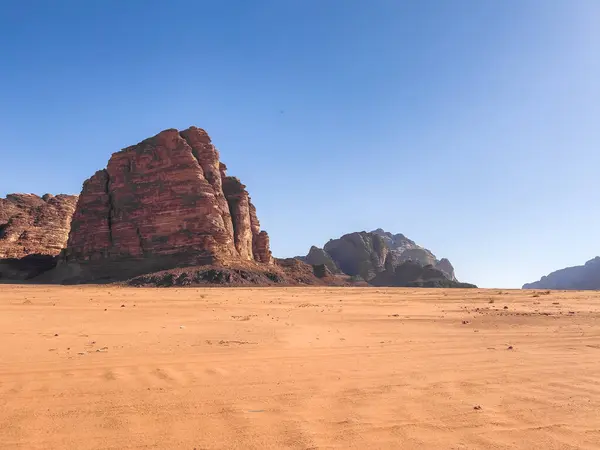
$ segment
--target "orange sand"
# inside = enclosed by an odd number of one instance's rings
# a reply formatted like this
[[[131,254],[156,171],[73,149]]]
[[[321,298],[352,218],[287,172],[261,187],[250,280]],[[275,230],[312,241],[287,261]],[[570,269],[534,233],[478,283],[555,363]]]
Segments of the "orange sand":
[[[0,449],[257,449],[280,448],[307,449],[600,449],[600,293],[556,292],[534,296],[533,291],[380,289],[368,288],[142,289],[110,287],[59,287],[0,285]]]

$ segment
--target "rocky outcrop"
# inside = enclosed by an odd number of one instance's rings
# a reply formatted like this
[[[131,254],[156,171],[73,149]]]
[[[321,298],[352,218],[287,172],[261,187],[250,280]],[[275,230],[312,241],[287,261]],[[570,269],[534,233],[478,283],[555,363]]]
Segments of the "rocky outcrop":
[[[421,249],[422,247],[418,246],[415,242],[409,239],[404,235],[400,233],[394,234],[387,232],[380,228],[376,229],[371,232],[381,237],[384,241],[390,250],[394,250],[399,251],[396,253],[400,253],[403,251],[411,249]]]
[[[393,234],[379,228],[371,232],[382,237],[391,251],[394,255],[396,265],[409,261],[416,262],[423,266],[431,265],[445,273],[448,279],[456,281],[454,269],[449,260],[445,258],[438,260],[434,254],[429,250],[420,246],[402,234]]]
[[[448,279],[455,281],[457,281],[454,268],[450,262],[447,258],[442,258],[441,260],[437,261],[434,265],[435,268],[441,271],[446,275]]]
[[[408,261],[415,262],[423,266],[430,265],[435,265],[437,261],[434,255],[428,250],[420,248],[411,248],[405,250],[401,252],[395,251],[395,249],[392,250],[396,257],[396,260],[400,263]]]
[[[272,264],[262,264],[254,262],[248,262],[230,265],[226,264],[177,268],[137,276],[126,281],[127,285],[139,287],[202,286],[206,285],[229,286],[273,286],[277,285],[292,286],[366,286],[365,281],[356,281],[344,276],[331,274],[325,266],[312,266],[293,258],[286,259],[274,259]]]
[[[474,288],[477,286],[466,283],[461,283],[457,281],[448,279],[445,273],[437,269],[431,265],[424,266],[414,261],[406,261],[401,263],[394,268],[390,265],[386,263],[386,270],[376,275],[370,282],[374,286],[412,287],[467,288]]]
[[[71,220],[77,200],[77,196],[63,194],[55,196],[47,194],[42,197],[31,194],[10,194],[4,199],[0,199],[0,259],[10,258],[15,259],[22,258],[29,255],[45,255],[54,256],[59,254],[66,244],[69,232]]]
[[[353,277],[360,277],[367,281],[375,280],[380,286],[385,280],[389,280],[391,286],[398,285],[395,274],[395,269],[405,263],[412,263],[404,267],[413,268],[413,263],[422,268],[435,269],[436,273],[424,272],[429,276],[434,277],[440,274],[446,279],[453,282],[457,282],[452,264],[445,258],[438,260],[432,252],[420,246],[402,234],[392,234],[380,228],[370,232],[360,232],[347,234],[338,239],[330,240],[323,249],[313,246],[307,255],[298,259],[314,266],[325,265],[331,273],[344,273]],[[379,276],[385,272],[388,274]],[[416,279],[421,280],[417,275]]]
[[[383,270],[387,254],[389,250],[382,238],[372,233],[368,233],[363,231],[347,234],[338,239],[331,240],[325,245],[323,249],[330,257],[338,268],[346,274],[352,276],[359,275],[367,281]]]
[[[524,284],[522,289],[548,289],[571,290],[600,290],[600,257],[596,257],[586,262],[584,266],[575,266],[555,271],[535,282]]]
[[[223,190],[228,203],[233,223],[235,248],[242,259],[247,260],[252,259],[253,251],[253,236],[251,224],[249,195],[244,186],[239,179],[232,177],[225,177],[224,182]]]
[[[209,264],[219,261],[255,261],[270,264],[272,260],[267,233],[262,231],[246,188],[237,178],[226,176],[226,166],[219,161],[219,153],[204,130],[193,127],[183,131],[170,129],[112,155],[106,169],[99,171],[84,183],[73,219],[67,247],[61,256],[55,276],[74,282],[123,279],[142,274],[178,267]]]
[[[307,257],[303,257],[303,261],[313,266],[322,265],[326,266],[329,272],[337,274],[342,273],[342,272],[328,253],[323,249],[319,248],[313,245],[306,256]]]
[[[273,264],[273,259],[272,254],[270,248],[270,239],[266,231],[261,231],[257,234],[253,234],[253,247],[254,259],[258,262],[268,264]]]
[[[259,262],[269,264],[273,263],[273,258],[270,249],[270,242],[269,237],[266,231],[261,231],[260,227],[260,223],[257,216],[255,207],[252,203],[250,198],[248,199],[249,207],[250,221],[252,236],[252,249],[255,260]]]
[[[326,278],[332,276],[333,274],[325,264],[315,264],[317,265],[312,265],[313,269],[313,274],[318,278]]]

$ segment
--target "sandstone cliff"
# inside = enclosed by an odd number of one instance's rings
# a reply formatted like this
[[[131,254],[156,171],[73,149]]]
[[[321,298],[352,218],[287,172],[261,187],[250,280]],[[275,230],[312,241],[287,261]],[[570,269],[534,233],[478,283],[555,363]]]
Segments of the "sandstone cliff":
[[[32,254],[56,256],[64,248],[67,241],[71,220],[77,200],[77,196],[69,195],[60,195],[54,196],[47,194],[42,197],[31,194],[10,194],[4,199],[0,199],[0,259],[9,258],[21,258]]]
[[[30,279],[56,266],[57,260],[56,256],[66,244],[71,220],[75,207],[77,196],[67,195],[60,195],[54,196],[47,194],[42,197],[31,194],[10,194],[4,199],[0,199],[0,280],[25,280]]]
[[[97,172],[85,182],[74,214],[67,246],[61,256],[56,276],[73,282],[123,279],[146,273],[178,267],[207,264],[219,261],[254,261],[268,264],[272,263],[268,235],[262,231],[246,188],[237,178],[226,176],[226,166],[219,161],[219,153],[204,130],[192,127],[181,132],[169,129],[112,155],[106,168]]]
[[[572,290],[596,290],[600,289],[600,257],[596,257],[588,261],[583,266],[575,266],[555,271],[535,282],[523,285],[523,289],[549,289]]]

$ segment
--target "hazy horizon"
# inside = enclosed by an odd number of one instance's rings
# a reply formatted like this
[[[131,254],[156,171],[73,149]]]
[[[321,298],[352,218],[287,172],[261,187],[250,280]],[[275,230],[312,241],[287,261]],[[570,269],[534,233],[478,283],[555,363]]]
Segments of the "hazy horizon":
[[[105,166],[111,154],[168,128],[204,127],[230,170],[246,184],[277,258],[300,255],[348,232],[379,229],[402,234],[452,262],[459,279],[483,287],[518,288],[558,269],[582,264],[600,254],[600,243],[593,233],[600,225],[600,128],[597,124],[600,113],[600,3],[592,0],[546,2],[541,0],[475,1],[290,1],[170,2],[167,9],[159,1],[98,2],[9,2],[0,18],[3,70],[0,74],[0,162],[0,197],[16,192],[79,194],[83,181]]]

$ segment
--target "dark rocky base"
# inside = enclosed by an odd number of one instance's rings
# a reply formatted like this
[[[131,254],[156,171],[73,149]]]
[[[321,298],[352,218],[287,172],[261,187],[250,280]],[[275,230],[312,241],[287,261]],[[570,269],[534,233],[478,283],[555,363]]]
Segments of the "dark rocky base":
[[[477,288],[477,286],[473,284],[454,281],[448,280],[437,280],[431,281],[420,281],[412,282],[400,287],[437,288]]]
[[[25,281],[30,280],[54,268],[57,264],[57,257],[46,255],[39,255],[35,254],[20,258],[0,259],[0,282],[8,283],[6,282]]]
[[[274,264],[264,264],[256,262],[216,262],[164,269],[165,260],[155,261],[147,259],[139,261],[125,260],[113,263],[113,267],[107,272],[102,270],[105,266],[62,264],[57,264],[58,258],[44,255],[32,255],[19,259],[10,259],[0,260],[0,282],[6,283],[23,282],[35,284],[122,284],[139,287],[230,286],[295,286],[400,287],[445,288],[475,288],[475,285],[449,280],[439,275],[437,271],[407,264],[400,266],[405,269],[412,268],[415,272],[405,270],[381,274],[370,282],[365,281],[362,277],[331,273],[327,266],[323,264],[311,265],[294,258],[282,259],[275,259]],[[435,279],[427,279],[427,275],[431,275]],[[166,261],[174,265],[176,261]]]
[[[199,266],[167,270],[139,276],[126,281],[125,285],[139,287],[173,287],[196,286],[360,286],[364,284],[353,282],[350,277],[325,274],[320,277],[316,275],[314,267],[297,260],[291,258],[276,260],[274,265],[265,265],[249,263],[244,264]]]

